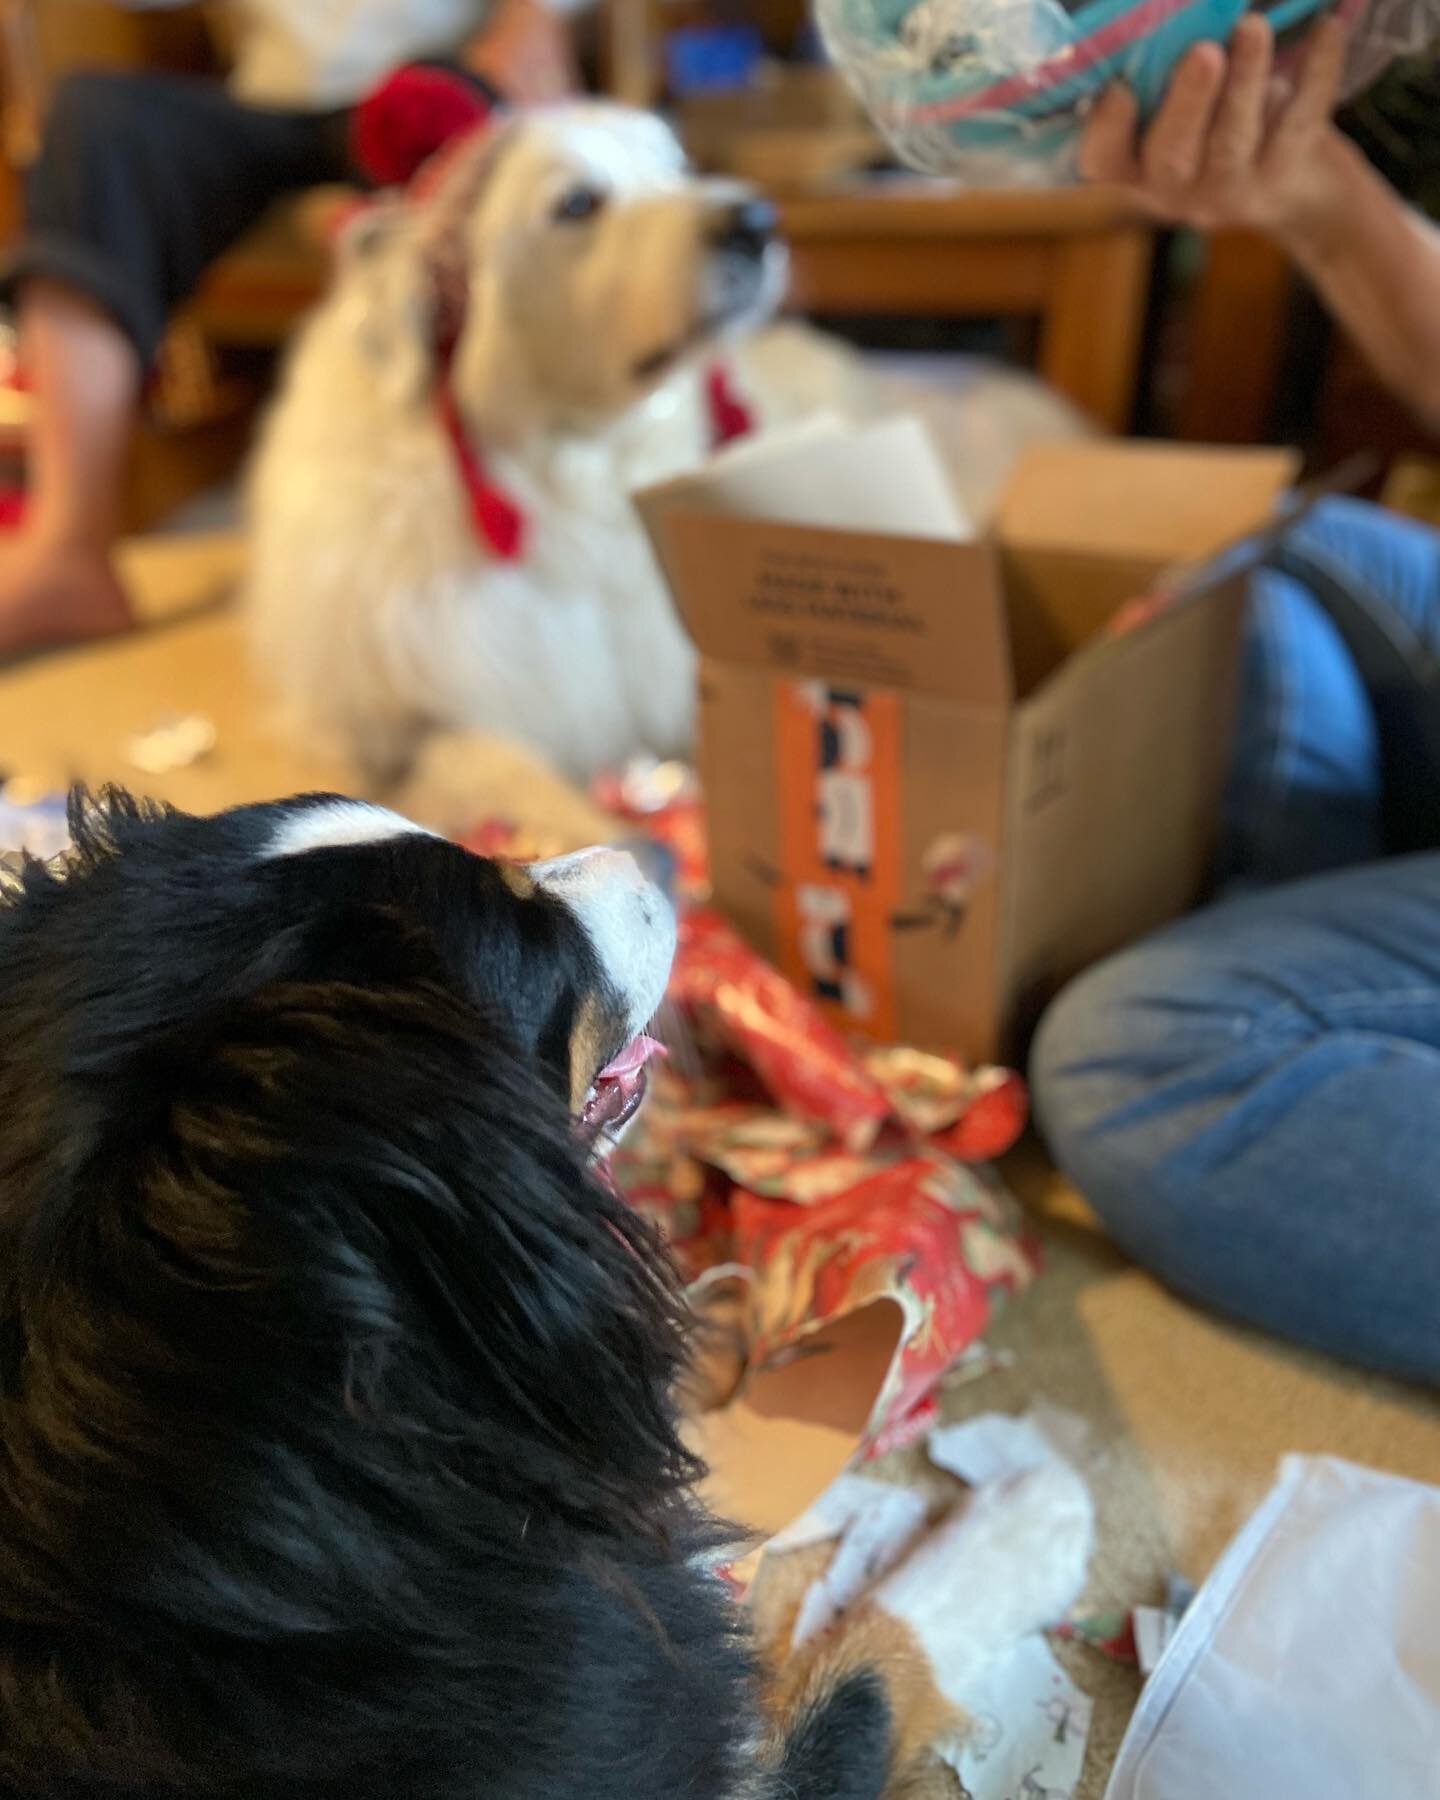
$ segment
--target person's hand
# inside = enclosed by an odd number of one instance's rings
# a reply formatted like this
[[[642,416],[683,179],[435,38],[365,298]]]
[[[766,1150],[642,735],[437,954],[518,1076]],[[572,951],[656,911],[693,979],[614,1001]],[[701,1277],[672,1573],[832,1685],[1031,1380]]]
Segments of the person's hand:
[[[1082,137],[1079,168],[1087,180],[1121,185],[1159,219],[1206,229],[1246,226],[1286,240],[1328,227],[1347,190],[1335,167],[1344,156],[1344,143],[1331,122],[1344,67],[1344,31],[1331,16],[1311,33],[1299,79],[1293,88],[1275,73],[1273,34],[1264,18],[1249,13],[1237,24],[1227,50],[1214,42],[1197,45],[1182,59],[1154,119],[1140,132],[1136,97],[1122,83],[1110,87],[1095,106]]]
[[[463,60],[508,102],[524,105],[552,102],[578,92],[580,82],[566,20],[539,0],[498,0],[484,26],[468,44]]]

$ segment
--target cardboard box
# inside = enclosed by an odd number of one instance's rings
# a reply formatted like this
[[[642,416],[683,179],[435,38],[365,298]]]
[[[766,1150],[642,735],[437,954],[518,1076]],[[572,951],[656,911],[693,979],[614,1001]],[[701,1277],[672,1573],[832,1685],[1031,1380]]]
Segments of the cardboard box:
[[[699,731],[716,900],[761,950],[851,1029],[986,1059],[1009,1053],[1045,998],[1085,964],[1183,911],[1198,895],[1212,846],[1229,741],[1244,583],[1233,556],[1123,633],[1110,629],[1117,613],[1180,565],[1199,565],[1266,521],[1297,468],[1292,453],[1098,441],[1036,448],[1023,458],[987,536],[970,534],[919,422],[902,418],[858,431],[823,422],[793,436],[740,447],[696,474],[642,493],[637,501],[685,624],[701,652]]]

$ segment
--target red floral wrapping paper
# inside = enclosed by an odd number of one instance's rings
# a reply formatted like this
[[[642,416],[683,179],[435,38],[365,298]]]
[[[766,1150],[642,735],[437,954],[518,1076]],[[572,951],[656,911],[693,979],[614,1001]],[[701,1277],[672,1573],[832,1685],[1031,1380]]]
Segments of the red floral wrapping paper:
[[[612,1174],[625,1195],[665,1229],[687,1274],[700,1291],[721,1273],[743,1281],[750,1366],[785,1356],[826,1325],[881,1298],[897,1302],[903,1321],[899,1350],[870,1412],[865,1446],[888,1449],[907,1436],[946,1370],[983,1329],[996,1301],[1026,1285],[1035,1271],[1034,1251],[1018,1229],[1013,1203],[983,1162],[1010,1148],[1025,1123],[1027,1102],[1020,1077],[1001,1069],[966,1070],[957,1060],[898,1048],[852,1048],[795,989],[707,908],[691,908],[682,921],[666,1026],[673,1055],[653,1081],[650,1102],[613,1157]]]

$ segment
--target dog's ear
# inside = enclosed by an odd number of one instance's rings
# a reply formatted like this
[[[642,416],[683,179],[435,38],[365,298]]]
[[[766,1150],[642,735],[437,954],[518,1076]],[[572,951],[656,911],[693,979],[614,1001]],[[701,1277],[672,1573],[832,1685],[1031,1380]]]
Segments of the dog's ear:
[[[395,405],[408,406],[418,403],[435,382],[438,322],[435,285],[413,207],[399,196],[375,201],[358,212],[343,229],[338,246],[345,318],[364,357],[373,365],[379,390]]]
[[[514,422],[531,416],[525,360],[517,354],[506,299],[507,280],[503,269],[489,253],[481,253],[475,219],[487,189],[516,138],[517,121],[504,118],[456,143],[453,152],[438,159],[423,199],[423,236],[441,300],[456,339],[453,379],[458,403],[472,430],[481,437],[508,431]]]
[[[519,350],[505,298],[505,284],[501,271],[492,267],[472,270],[463,331],[456,348],[453,378],[457,401],[478,441],[507,437],[533,415],[534,395],[527,357]]]

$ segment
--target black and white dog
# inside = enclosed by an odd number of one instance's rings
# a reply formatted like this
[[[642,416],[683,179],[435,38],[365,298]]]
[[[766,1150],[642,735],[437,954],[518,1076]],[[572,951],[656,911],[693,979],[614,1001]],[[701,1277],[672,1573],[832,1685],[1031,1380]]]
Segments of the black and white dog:
[[[697,1504],[671,1396],[685,1353],[686,1311],[661,1246],[595,1174],[593,1142],[639,1103],[644,1026],[660,1000],[675,940],[669,906],[623,853],[601,850],[522,870],[482,860],[379,809],[321,796],[194,819],[110,793],[74,803],[75,847],[62,866],[32,864],[8,885],[0,920],[0,1796],[226,1800],[872,1800],[885,1787],[898,1730],[884,1673],[861,1661],[783,1710],[765,1706],[755,1655],[707,1558],[720,1533]]]

